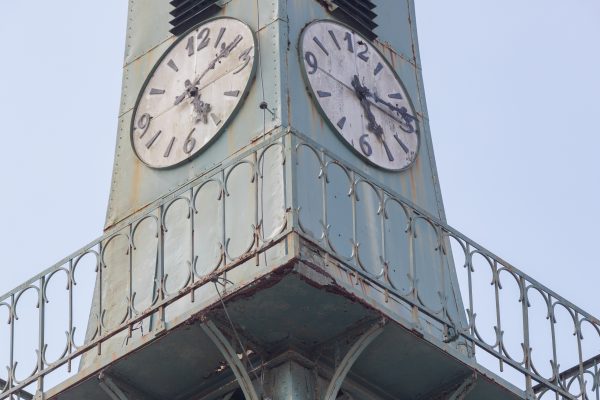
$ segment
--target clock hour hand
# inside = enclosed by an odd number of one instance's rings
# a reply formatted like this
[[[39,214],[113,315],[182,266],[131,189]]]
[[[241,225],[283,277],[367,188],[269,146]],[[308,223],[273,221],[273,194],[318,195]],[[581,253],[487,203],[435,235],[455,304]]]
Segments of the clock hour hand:
[[[174,105],[178,105],[179,104],[187,97],[194,98],[198,93],[198,88],[194,85],[192,85],[191,81],[188,79],[184,82],[185,88],[184,92],[180,95],[176,97]]]
[[[371,110],[371,104],[367,97],[371,95],[370,90],[361,84],[358,75],[354,75],[351,83],[363,109],[365,111],[368,122],[367,129],[375,134],[380,140],[384,140],[383,137],[383,128],[377,123],[374,115]]]

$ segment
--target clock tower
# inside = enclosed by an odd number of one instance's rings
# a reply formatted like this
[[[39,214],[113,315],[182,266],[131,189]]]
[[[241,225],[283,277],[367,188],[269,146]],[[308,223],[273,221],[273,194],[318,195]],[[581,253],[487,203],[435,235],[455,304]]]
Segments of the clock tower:
[[[115,232],[102,243],[102,271],[98,278],[86,336],[92,342],[110,331],[125,328],[100,343],[98,352],[84,355],[80,368],[82,372],[124,356],[124,349],[143,349],[164,362],[199,367],[206,379],[185,385],[174,378],[168,398],[198,393],[207,399],[228,394],[215,389],[232,376],[230,397],[238,384],[246,398],[287,398],[306,382],[307,387],[293,398],[337,397],[343,392],[350,398],[383,398],[427,390],[414,382],[395,393],[394,379],[371,380],[365,366],[356,368],[356,381],[344,379],[358,357],[362,359],[395,352],[405,353],[413,335],[430,337],[449,350],[471,358],[471,348],[457,333],[467,326],[447,237],[428,218],[444,219],[425,104],[412,1],[285,1],[281,0],[179,1],[150,0],[146,3],[130,1],[119,130],[106,229]],[[157,393],[151,384],[141,389],[140,378],[113,371],[146,393]],[[147,344],[163,337],[175,347]],[[410,366],[404,361],[384,367],[401,370]],[[435,378],[448,385],[455,377]]]
[[[600,321],[574,305],[445,223],[423,88],[413,0],[130,0],[122,91],[112,182],[104,235],[0,297],[0,334],[7,338],[0,350],[0,399],[121,400],[235,400],[542,399],[549,398],[587,399],[598,395],[598,368],[597,344]],[[546,361],[532,345],[532,341],[550,345]],[[539,367],[549,360],[551,371],[547,375]]]

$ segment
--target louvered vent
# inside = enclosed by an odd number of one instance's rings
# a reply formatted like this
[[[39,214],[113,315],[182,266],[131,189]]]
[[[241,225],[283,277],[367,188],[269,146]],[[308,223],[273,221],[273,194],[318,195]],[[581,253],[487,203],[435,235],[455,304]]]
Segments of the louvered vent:
[[[222,7],[220,0],[171,0],[170,3],[174,8],[170,13],[174,18],[169,22],[172,26],[171,33],[178,35],[186,31],[195,25],[217,13]]]
[[[374,21],[377,15],[372,11],[376,7],[372,0],[329,0],[328,2],[334,5],[332,13],[339,20],[351,26],[366,37],[371,40],[375,39],[378,36],[373,32],[377,25]]]

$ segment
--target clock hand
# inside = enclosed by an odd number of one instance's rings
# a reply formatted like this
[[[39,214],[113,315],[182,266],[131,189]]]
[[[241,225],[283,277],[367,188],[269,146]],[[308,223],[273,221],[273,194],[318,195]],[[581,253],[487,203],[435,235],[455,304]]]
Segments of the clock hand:
[[[402,129],[403,124],[408,124],[409,129],[403,129],[406,133],[411,133],[415,131],[414,127],[409,124],[417,118],[408,113],[408,110],[404,107],[399,108],[398,112],[401,116],[402,119],[397,118],[395,115],[387,113],[378,103],[374,101],[370,101],[370,103],[385,113],[391,118],[400,124]],[[351,91],[357,91],[346,83],[337,78],[327,71],[318,66],[319,71],[323,72],[326,75],[340,84],[344,87]],[[366,97],[372,97],[369,91],[369,95]]]
[[[365,111],[368,122],[367,129],[375,134],[379,139],[383,141],[383,128],[377,123],[374,115],[371,109],[371,103],[366,97],[371,95],[369,89],[364,86],[360,84],[360,79],[359,81],[358,75],[354,75],[351,83],[363,109]]]
[[[409,131],[405,130],[408,134],[414,132],[414,128],[411,124],[412,121],[416,119],[416,118],[408,113],[406,107],[398,107],[389,102],[384,100],[378,96],[375,91],[374,96],[373,95],[375,103],[380,103],[386,105],[390,110],[395,112],[402,117],[408,127]],[[401,127],[404,131],[404,129],[401,123]]]
[[[180,104],[187,96],[194,97],[191,92],[195,89],[197,91],[197,87],[200,82],[205,75],[211,70],[215,68],[217,63],[223,58],[227,57],[240,42],[244,37],[238,34],[232,41],[229,45],[222,44],[220,52],[217,55],[209,64],[205,70],[195,79],[193,83],[188,80],[185,81],[186,88],[184,92],[180,95],[176,97],[174,105]]]
[[[189,97],[193,97],[192,93],[192,85],[189,79],[187,80],[186,80],[184,84],[186,88],[182,94],[176,97],[174,105],[178,105],[180,103],[189,95],[191,96]]]
[[[360,101],[361,105],[364,109],[367,117],[368,122],[367,129],[373,133],[381,143],[390,162],[394,162],[394,157],[385,139],[383,128],[377,123],[374,115],[372,112],[371,107],[372,103],[367,98],[372,96],[368,88],[360,84],[360,81],[358,75],[354,75],[351,83]]]
[[[202,72],[194,82],[194,86],[198,85],[203,77],[211,70],[215,68],[216,64],[223,58],[227,57],[236,46],[240,43],[243,38],[239,33],[232,41],[229,45],[225,46],[224,42],[221,47],[221,51],[217,55],[209,64],[207,68]]]

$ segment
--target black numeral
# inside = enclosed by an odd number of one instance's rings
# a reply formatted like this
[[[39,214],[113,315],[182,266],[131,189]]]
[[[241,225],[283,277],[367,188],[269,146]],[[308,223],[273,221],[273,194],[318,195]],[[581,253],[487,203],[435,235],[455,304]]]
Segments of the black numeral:
[[[364,49],[356,55],[360,58],[360,59],[366,62],[369,60],[369,56],[367,55],[368,51],[368,47],[367,44],[361,41],[357,44],[360,46],[364,46]]]
[[[141,115],[137,122],[137,127],[142,130],[142,131],[139,137],[142,138],[146,133],[149,128],[151,119],[152,117],[147,113],[143,113],[145,114]]]
[[[187,136],[183,146],[183,149],[186,154],[190,154],[193,150],[196,144],[196,139],[191,136],[195,132],[195,128],[193,128]]]
[[[251,59],[250,54],[254,47],[250,47],[243,51],[239,57],[239,60],[243,61],[243,64],[237,69],[232,74],[236,74],[242,71],[249,63]]]
[[[368,157],[373,154],[372,153],[372,148],[367,139],[369,135],[365,134],[360,137],[359,142],[362,151],[364,155]]]
[[[209,45],[210,39],[209,34],[210,36],[210,29],[208,28],[203,28],[199,33],[197,37],[199,42],[197,49],[197,51],[199,51],[203,49]]]
[[[309,71],[308,74],[313,74],[317,71],[318,67],[318,63],[315,55],[311,52],[306,52],[305,57],[306,62],[311,69],[312,67],[312,71]]]
[[[188,42],[186,46],[186,48],[188,51],[188,56],[190,56],[194,55],[195,51],[195,39],[192,35],[188,40]]]
[[[347,47],[349,52],[354,53],[353,46],[352,34],[349,32],[348,31],[344,37],[344,41],[348,42],[347,43]]]

